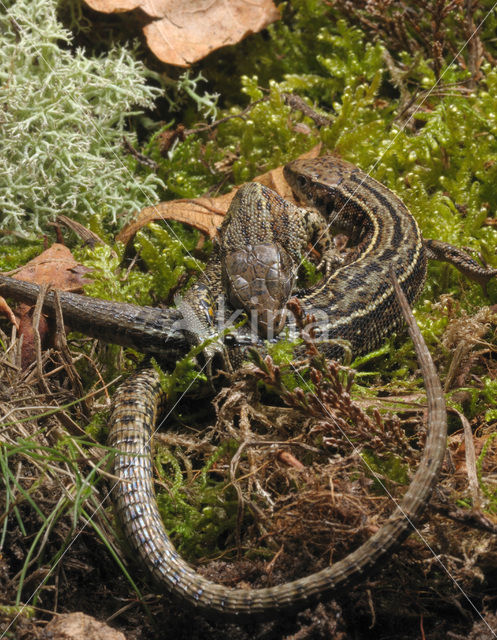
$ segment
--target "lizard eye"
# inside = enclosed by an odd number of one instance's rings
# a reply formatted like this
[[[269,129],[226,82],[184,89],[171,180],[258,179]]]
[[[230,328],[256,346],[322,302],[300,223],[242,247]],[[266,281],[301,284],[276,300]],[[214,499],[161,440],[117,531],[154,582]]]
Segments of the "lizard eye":
[[[299,177],[298,175],[297,181],[298,185],[302,188],[306,186],[307,182],[307,180],[304,176],[300,175]]]

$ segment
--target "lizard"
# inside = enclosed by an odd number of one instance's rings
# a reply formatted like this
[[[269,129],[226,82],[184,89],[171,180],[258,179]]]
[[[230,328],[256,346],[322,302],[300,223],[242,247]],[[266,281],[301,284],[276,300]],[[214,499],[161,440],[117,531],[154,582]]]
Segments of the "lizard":
[[[115,472],[121,479],[115,500],[128,537],[151,572],[164,587],[209,614],[223,613],[236,619],[270,617],[284,610],[299,608],[356,579],[373,566],[408,533],[410,525],[421,513],[436,481],[445,445],[445,414],[441,391],[432,365],[425,365],[424,372],[427,388],[430,432],[422,462],[401,505],[376,535],[345,559],[319,573],[298,581],[266,590],[231,590],[206,582],[180,559],[171,544],[157,514],[152,488],[149,438],[161,399],[157,376],[151,368],[138,372],[118,389],[111,419],[110,443],[123,453],[116,457]],[[321,331],[329,340],[322,344],[327,356],[341,357],[343,351],[333,338],[337,337],[350,341],[354,355],[373,348],[401,321],[401,310],[413,303],[422,289],[426,272],[426,253],[430,242],[423,239],[414,220],[401,201],[390,191],[352,165],[332,156],[312,161],[296,161],[286,166],[285,174],[293,189],[323,213],[326,223],[348,231],[357,244],[353,260],[329,270],[321,283],[300,294],[305,308],[325,310]],[[187,351],[191,342],[176,322],[184,320],[181,310],[144,308],[89,299],[75,294],[60,293],[60,299],[67,323],[86,333],[156,355],[164,362],[171,363]],[[218,291],[224,273],[224,285],[236,290],[230,294],[244,307],[244,292],[240,297],[235,280],[231,280],[232,252],[244,250],[230,245],[224,255],[217,254],[206,270]],[[285,292],[274,305],[279,306],[293,285],[293,275],[288,276],[289,264],[283,251],[274,248],[279,238],[277,234],[260,243],[276,266],[276,282],[285,281]],[[38,290],[36,286],[0,276],[0,283],[8,294],[34,300]],[[485,280],[494,275],[458,249],[451,248],[453,265],[463,256],[466,270]],[[211,306],[208,280],[201,278],[192,299],[202,301],[201,322],[205,330],[205,312],[210,313]],[[398,300],[404,295],[395,288],[397,278],[408,296],[403,308]],[[261,255],[250,251],[244,259],[251,266]],[[45,307],[50,312],[54,305],[53,292],[46,296]],[[242,333],[234,339],[242,344],[247,335]],[[319,227],[317,222],[313,233],[304,239],[309,242]],[[267,295],[258,291],[255,298]]]

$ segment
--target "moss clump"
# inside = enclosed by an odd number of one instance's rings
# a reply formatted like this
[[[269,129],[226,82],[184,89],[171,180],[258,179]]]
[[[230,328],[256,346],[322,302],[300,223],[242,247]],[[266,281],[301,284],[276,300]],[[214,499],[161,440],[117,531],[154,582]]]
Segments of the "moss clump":
[[[176,289],[183,279],[183,285],[188,281],[186,276],[202,269],[202,263],[192,256],[199,235],[197,231],[191,231],[178,224],[169,224],[167,229],[157,224],[152,223],[137,233],[133,244],[144,269],[126,269],[125,250],[121,243],[113,243],[98,245],[92,248],[85,247],[75,251],[76,257],[91,269],[92,283],[85,286],[86,293],[93,296],[115,301],[146,305],[151,305],[166,300],[171,290]]]
[[[492,446],[497,434],[494,432],[488,436],[480,454],[477,460],[477,472],[479,485],[482,492],[487,499],[489,506],[488,511],[494,514],[497,513],[497,485],[495,481],[495,454],[493,450],[496,448]]]
[[[361,457],[365,462],[369,475],[373,478],[374,488],[376,492],[383,493],[387,492],[384,481],[391,481],[398,484],[408,484],[409,480],[409,466],[397,455],[388,453],[380,457],[372,451],[366,449],[361,452]]]
[[[172,536],[177,538],[179,551],[191,559],[204,557],[208,554],[218,554],[223,545],[222,537],[236,528],[238,504],[233,486],[228,488],[226,480],[216,478],[215,474],[211,474],[212,467],[226,458],[230,459],[239,445],[233,441],[227,441],[216,449],[204,464],[199,473],[193,474],[190,467],[184,475],[180,460],[185,460],[185,456],[179,451],[175,453],[164,447],[159,448],[155,458],[160,477],[168,482],[168,494],[162,493],[158,495],[158,504],[167,529]]]

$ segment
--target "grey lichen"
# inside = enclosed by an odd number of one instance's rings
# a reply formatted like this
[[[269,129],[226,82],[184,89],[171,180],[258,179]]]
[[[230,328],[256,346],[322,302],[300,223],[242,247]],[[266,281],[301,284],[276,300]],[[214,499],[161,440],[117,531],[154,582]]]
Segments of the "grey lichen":
[[[133,51],[120,46],[114,46],[101,57],[87,56],[83,50],[73,48],[72,35],[56,18],[56,0],[19,0],[6,2],[0,16],[0,32],[3,38],[0,53],[0,137],[2,141],[0,153],[0,195],[2,227],[32,236],[58,214],[63,213],[71,217],[81,217],[96,214],[113,223],[123,214],[129,213],[159,199],[157,194],[161,181],[155,174],[141,175],[135,171],[135,159],[124,154],[122,144],[127,120],[151,106],[162,90],[146,81],[154,74],[137,61]],[[133,144],[133,133],[125,133]]]

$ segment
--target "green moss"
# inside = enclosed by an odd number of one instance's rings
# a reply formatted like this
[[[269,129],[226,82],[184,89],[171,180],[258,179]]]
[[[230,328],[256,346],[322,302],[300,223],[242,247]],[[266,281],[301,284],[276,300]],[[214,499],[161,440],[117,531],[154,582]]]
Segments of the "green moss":
[[[168,492],[158,494],[158,505],[168,531],[175,541],[181,554],[191,559],[204,557],[208,554],[216,554],[224,547],[224,535],[235,530],[238,508],[238,504],[233,487],[227,488],[226,481],[217,479],[215,474],[210,474],[214,464],[224,458],[230,459],[239,445],[230,441],[219,446],[202,467],[199,473],[191,474],[191,470],[183,470],[184,455],[176,455],[164,447],[159,448],[155,459],[160,477],[168,484]]]
[[[173,372],[164,372],[153,358],[152,363],[159,375],[161,387],[164,392],[167,396],[169,403],[173,403],[178,394],[188,392],[193,393],[199,384],[203,383],[207,380],[207,376],[203,373],[199,372],[197,363],[195,358],[205,348],[206,344],[213,341],[212,339],[191,348],[188,354],[176,362]]]
[[[134,243],[137,251],[146,264],[147,269],[152,279],[151,284],[155,300],[165,300],[171,288],[176,287],[183,276],[188,273],[198,272],[202,270],[202,264],[192,256],[200,234],[195,230],[189,230],[181,224],[170,223],[167,230],[158,224],[150,224],[145,228],[139,231],[135,237]]]
[[[0,608],[0,616],[3,618],[17,620],[21,616],[24,618],[29,619],[34,618],[36,614],[36,608],[25,604],[15,606],[1,605]],[[5,636],[9,638],[9,635]]]
[[[242,118],[229,120],[218,127],[216,139],[204,140],[203,136],[193,136],[175,148],[174,157],[179,159],[196,153],[213,159],[227,153],[235,156],[225,188],[285,162],[320,141],[329,149],[355,163],[394,190],[406,202],[417,218],[426,237],[434,237],[479,250],[491,265],[497,264],[493,248],[497,242],[496,226],[482,226],[496,198],[496,171],[495,110],[492,97],[495,93],[496,73],[487,63],[482,66],[479,86],[472,94],[460,89],[468,77],[468,71],[456,63],[445,70],[442,85],[451,87],[445,91],[439,87],[427,97],[414,117],[416,128],[402,126],[397,119],[401,105],[390,70],[385,61],[385,46],[380,39],[372,45],[362,30],[336,18],[337,14],[323,3],[299,1],[286,8],[288,19],[271,26],[269,43],[254,39],[250,41],[249,63],[241,59],[248,52],[241,46],[237,69],[244,69],[249,65],[261,75],[241,76],[240,94],[254,101],[266,98]],[[430,89],[437,83],[431,60],[406,50],[394,53],[405,87],[411,91],[420,86]],[[430,268],[426,297],[438,296],[442,290],[460,293],[460,275],[451,267],[437,264]],[[320,113],[327,113],[331,124],[318,130],[310,119],[292,111],[282,100],[282,93],[294,90]],[[183,184],[194,185],[198,170],[192,166],[192,173],[172,169],[169,179],[172,191],[180,194],[175,175]],[[462,306],[470,309],[483,301],[477,285],[468,285]],[[223,181],[223,173],[207,175],[202,169],[199,186],[208,187]],[[459,23],[450,17],[445,21],[449,39],[451,29],[459,29]],[[497,286],[492,282],[489,288],[491,303],[497,299]],[[222,115],[241,113],[241,105],[232,107]],[[295,131],[297,124],[307,124],[308,132]],[[263,48],[274,55],[259,56]],[[217,77],[206,68],[206,77]]]
[[[92,438],[98,442],[105,442],[107,434],[108,417],[105,413],[97,412],[92,415],[90,420],[85,428],[85,432]]]
[[[268,100],[255,105],[245,119],[235,118],[223,124],[219,131],[219,142],[238,157],[231,166],[235,183],[248,181],[256,175],[282,164],[292,156],[298,155],[318,140],[318,136],[310,136],[293,130],[289,125],[290,108],[284,103],[281,94],[281,87],[276,83],[270,83]],[[254,101],[261,99],[263,94],[258,85],[258,78],[243,76],[241,80],[241,92]],[[237,113],[234,109],[231,114]]]
[[[272,358],[275,365],[281,367],[281,381],[284,388],[289,391],[293,391],[298,387],[302,387],[303,381],[302,376],[298,376],[294,371],[293,364],[295,360],[295,347],[302,343],[302,340],[291,341],[287,339],[272,344],[268,343],[267,348],[268,355]],[[252,359],[255,364],[261,368],[265,367],[262,360],[255,358],[256,354],[254,352]],[[311,389],[310,383],[306,381],[305,390],[308,391]]]
[[[370,450],[363,450],[360,455],[365,462],[369,473],[373,479],[375,490],[380,493],[385,493],[385,486],[381,479],[377,477],[378,475],[382,478],[386,478],[398,484],[406,485],[409,481],[409,467],[397,456],[393,454],[387,454],[380,457]]]
[[[176,223],[167,223],[167,229],[158,224],[152,223],[138,232],[134,240],[134,245],[140,259],[144,264],[144,269],[127,269],[124,259],[124,247],[120,243],[97,245],[93,248],[84,247],[74,251],[76,258],[92,270],[90,274],[92,282],[85,286],[85,292],[89,295],[115,301],[146,305],[156,304],[167,297],[171,288],[176,287],[181,277],[202,270],[202,263],[194,258],[191,253],[195,248],[199,233]]]
[[[24,264],[39,255],[44,249],[42,241],[30,241],[20,238],[8,238],[0,248],[0,271],[10,271]]]
[[[223,160],[224,156],[223,150],[212,141],[205,142],[202,137],[190,135],[185,141],[172,147],[166,157],[162,157],[159,150],[158,138],[163,132],[168,130],[172,125],[172,123],[160,129],[151,139],[144,149],[146,154],[158,163],[158,175],[162,180],[165,186],[162,198],[191,198],[198,197],[221,180],[222,176],[215,171],[215,165]]]
[[[123,245],[110,246],[106,245],[98,245],[91,249],[85,247],[74,253],[86,266],[92,269],[90,275],[92,282],[85,286],[85,291],[88,295],[118,302],[138,303],[142,305],[151,304],[151,297],[150,293],[153,279],[152,274],[133,270],[128,273],[121,267],[123,255]]]

